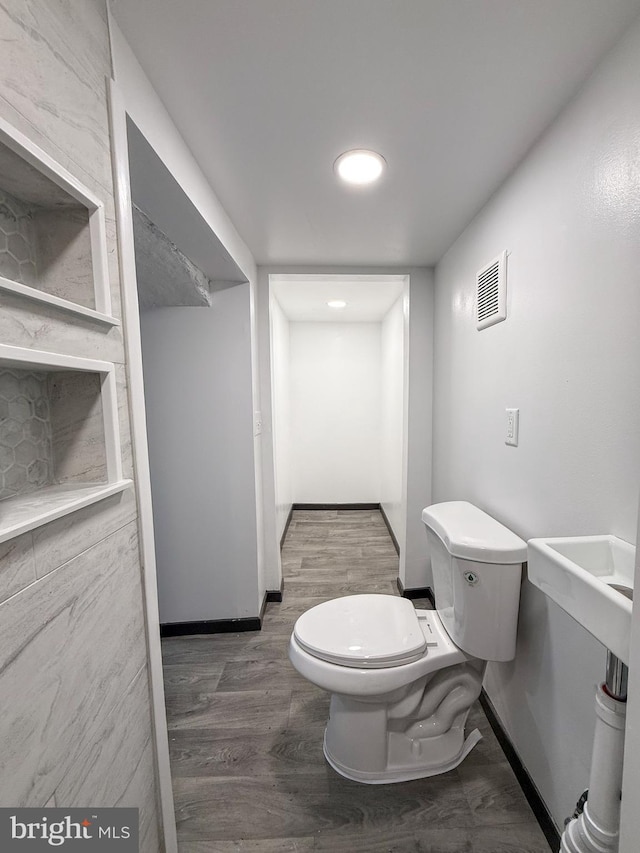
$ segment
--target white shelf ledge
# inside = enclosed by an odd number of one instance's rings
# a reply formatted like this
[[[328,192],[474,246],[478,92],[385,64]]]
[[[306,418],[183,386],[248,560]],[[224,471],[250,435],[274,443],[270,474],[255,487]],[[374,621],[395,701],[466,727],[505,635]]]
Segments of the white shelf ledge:
[[[114,326],[120,326],[120,320],[114,317],[65,299],[47,293],[36,288],[13,281],[0,276],[0,289],[9,292],[25,297],[30,300],[51,306],[67,312],[82,316],[101,323]]]
[[[15,537],[123,491],[132,485],[132,480],[124,479],[116,482],[103,484],[69,484],[48,486],[33,492],[0,501],[0,543]]]

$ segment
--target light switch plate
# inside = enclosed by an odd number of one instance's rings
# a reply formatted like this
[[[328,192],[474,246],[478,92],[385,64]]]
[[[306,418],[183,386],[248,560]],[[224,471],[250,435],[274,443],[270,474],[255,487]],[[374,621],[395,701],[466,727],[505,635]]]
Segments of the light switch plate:
[[[518,446],[519,424],[519,408],[506,408],[506,429],[505,444],[513,446]]]

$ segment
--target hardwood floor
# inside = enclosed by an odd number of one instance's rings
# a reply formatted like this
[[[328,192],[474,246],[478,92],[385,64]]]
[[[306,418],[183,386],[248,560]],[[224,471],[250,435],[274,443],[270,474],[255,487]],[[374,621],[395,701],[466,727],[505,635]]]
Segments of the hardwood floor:
[[[439,777],[377,787],[344,780],[327,765],[322,754],[322,738],[328,712],[329,696],[300,677],[288,661],[287,644],[296,617],[309,607],[328,598],[360,592],[397,593],[398,559],[379,511],[299,511],[294,513],[282,553],[286,592],[283,603],[268,605],[261,632],[171,638],[163,641],[169,732],[180,853],[280,853],[285,850],[337,853],[548,853],[549,848],[479,705],[473,708],[470,720],[485,736],[459,768]]]

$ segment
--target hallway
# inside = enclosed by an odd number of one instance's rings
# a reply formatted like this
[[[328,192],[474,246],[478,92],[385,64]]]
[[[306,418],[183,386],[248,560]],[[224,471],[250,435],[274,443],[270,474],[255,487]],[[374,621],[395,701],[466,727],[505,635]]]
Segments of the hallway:
[[[376,511],[295,511],[282,552],[285,593],[283,603],[268,605],[261,632],[170,638],[163,641],[169,734],[180,853],[315,851],[342,853],[548,853],[548,846],[479,705],[474,706],[469,722],[485,736],[459,768],[439,777],[392,785],[366,786],[343,779],[326,764],[322,754],[322,738],[330,697],[300,677],[287,660],[287,642],[297,615],[327,598],[361,592],[397,593],[398,559],[380,513]]]

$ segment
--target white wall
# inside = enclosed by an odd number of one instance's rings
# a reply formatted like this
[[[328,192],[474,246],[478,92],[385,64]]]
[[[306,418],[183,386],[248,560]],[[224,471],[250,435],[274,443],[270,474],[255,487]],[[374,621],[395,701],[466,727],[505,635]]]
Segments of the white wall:
[[[240,236],[201,170],[134,54],[112,15],[110,15],[110,31],[114,78],[122,92],[128,114],[222,243],[249,280],[256,281],[255,262],[246,244]],[[179,228],[179,224],[175,223],[174,227]]]
[[[290,327],[291,420],[293,487],[293,503],[337,503],[380,502],[380,377],[381,357],[380,323],[363,323],[291,322]]]
[[[252,408],[250,425],[253,421],[253,411],[260,412],[260,390],[258,357],[257,286],[257,269],[251,253],[226,213],[136,58],[112,15],[109,15],[109,24],[114,77],[119,88],[126,111],[226,250],[250,283],[250,297],[246,309],[251,331],[250,339],[248,343],[252,365],[251,377]],[[253,567],[245,567],[245,571],[256,573],[262,595],[270,580],[265,562],[265,541],[262,473],[262,436],[252,436],[252,447],[247,451],[254,461],[254,475],[250,500],[255,504],[256,528],[251,535],[255,538],[256,562]],[[172,221],[169,210],[167,222],[177,228],[180,223]],[[140,409],[144,404],[140,399],[133,404]],[[270,456],[264,463],[268,467],[271,462]]]
[[[405,296],[400,296],[384,317],[381,326],[381,370],[380,374],[381,392],[380,437],[380,502],[389,523],[399,544],[404,545],[406,504],[403,491],[403,471],[405,434]]]
[[[421,518],[422,509],[432,502],[432,421],[433,399],[434,287],[433,271],[425,268],[415,268],[409,271],[409,333],[405,337],[408,358],[406,404],[406,488],[406,545],[400,561],[400,579],[406,589],[414,589],[432,585],[432,576],[426,541],[426,531]]]
[[[254,477],[252,414],[249,303],[249,285],[241,285],[215,294],[212,308],[173,308],[153,310],[141,316],[141,325],[157,559],[160,618],[163,623],[257,616],[262,599],[256,572],[256,507],[252,500]]]
[[[640,463],[640,337],[637,330],[640,311],[638,218],[640,209],[640,118],[637,81],[640,77],[640,25],[634,28],[440,262],[436,274],[434,500],[469,499],[525,537],[610,532],[630,541],[635,541]],[[532,778],[560,826],[587,783],[592,737],[594,684],[603,677],[604,650],[575,623],[527,582],[523,588],[517,658],[513,663],[491,667],[485,685]],[[508,320],[484,331],[476,332],[473,313],[475,271],[505,248],[509,250]],[[520,445],[515,448],[504,445],[505,407],[520,407]]]
[[[277,535],[279,542],[284,533],[293,502],[291,447],[290,362],[290,325],[275,296],[271,301],[271,328],[272,346],[271,385],[273,397],[273,432],[278,438],[273,450],[274,456],[275,504]]]

